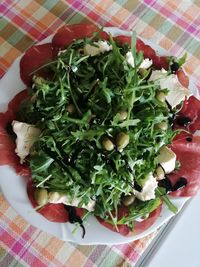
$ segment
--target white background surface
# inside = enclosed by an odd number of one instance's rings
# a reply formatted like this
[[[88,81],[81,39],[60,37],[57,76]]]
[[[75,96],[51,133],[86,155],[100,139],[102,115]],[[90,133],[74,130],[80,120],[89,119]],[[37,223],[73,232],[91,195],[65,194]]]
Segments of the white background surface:
[[[166,239],[162,243],[160,247],[155,249],[157,250],[148,265],[148,267],[200,267],[200,191],[198,195],[193,198],[182,214],[177,222],[167,235]]]

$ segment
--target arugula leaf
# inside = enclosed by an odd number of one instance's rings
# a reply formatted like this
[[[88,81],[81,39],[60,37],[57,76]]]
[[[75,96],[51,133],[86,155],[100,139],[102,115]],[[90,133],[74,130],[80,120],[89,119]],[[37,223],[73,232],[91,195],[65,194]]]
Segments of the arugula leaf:
[[[161,198],[165,203],[169,209],[170,210],[174,213],[176,214],[178,211],[177,207],[174,205],[166,194],[165,190],[162,188],[158,187],[157,189],[156,187],[156,191],[157,195],[161,197]]]
[[[185,64],[185,63],[187,59],[187,53],[185,53],[182,57],[177,60],[179,61],[177,61],[180,67],[184,64]]]

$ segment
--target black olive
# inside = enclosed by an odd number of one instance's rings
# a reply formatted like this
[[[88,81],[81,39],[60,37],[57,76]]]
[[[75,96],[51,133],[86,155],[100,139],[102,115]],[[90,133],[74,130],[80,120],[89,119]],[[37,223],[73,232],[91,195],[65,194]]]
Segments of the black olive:
[[[188,142],[192,142],[192,138],[191,137],[187,137],[186,140]]]
[[[171,70],[172,74],[173,73],[177,71],[180,67],[178,63],[176,62],[175,62],[170,66]]]

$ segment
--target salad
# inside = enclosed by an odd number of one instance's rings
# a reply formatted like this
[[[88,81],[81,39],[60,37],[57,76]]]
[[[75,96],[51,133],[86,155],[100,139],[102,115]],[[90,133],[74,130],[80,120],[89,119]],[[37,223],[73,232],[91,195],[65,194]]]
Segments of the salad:
[[[37,211],[51,221],[78,223],[83,229],[83,237],[85,233],[84,222],[90,214],[94,215],[104,226],[123,235],[135,234],[145,230],[153,224],[160,214],[162,205],[167,205],[171,212],[176,213],[177,209],[169,195],[182,196],[189,196],[194,194],[199,186],[199,167],[197,163],[199,152],[193,150],[199,145],[199,137],[192,135],[199,126],[199,117],[192,115],[200,110],[199,102],[188,89],[188,80],[182,69],[186,59],[186,54],[181,58],[158,56],[152,48],[146,45],[133,34],[131,37],[121,36],[113,37],[92,25],[73,25],[61,28],[55,35],[51,43],[31,47],[22,58],[20,64],[21,78],[28,87],[26,91],[21,93],[10,103],[8,112],[0,117],[1,124],[12,137],[12,154],[15,149],[15,154],[9,164],[14,166],[17,172],[29,177],[27,189],[30,200]],[[185,157],[190,155],[190,170],[186,166]],[[187,108],[192,104],[193,108]]]

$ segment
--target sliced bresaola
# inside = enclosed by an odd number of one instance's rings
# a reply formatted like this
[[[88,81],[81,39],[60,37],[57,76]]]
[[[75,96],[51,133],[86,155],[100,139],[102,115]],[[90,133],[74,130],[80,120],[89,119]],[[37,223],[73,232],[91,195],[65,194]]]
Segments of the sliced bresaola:
[[[181,110],[176,117],[174,125],[175,129],[179,129],[181,128],[193,133],[197,130],[200,130],[200,102],[196,97],[192,96],[189,99],[185,100],[183,106]],[[185,126],[184,124],[184,117],[185,119]],[[188,124],[187,122],[188,120]]]
[[[24,90],[19,93],[12,99],[8,105],[8,110],[4,113],[0,113],[0,156],[1,154],[0,161],[0,165],[9,165],[15,169],[16,173],[22,176],[26,176],[30,175],[30,171],[29,167],[24,164],[20,164],[20,163],[19,159],[15,152],[15,143],[11,136],[8,133],[6,129],[10,122],[11,123],[15,118],[16,120],[16,114],[19,109],[20,104],[27,98],[27,90]]]
[[[100,223],[107,228],[124,236],[128,236],[135,235],[141,233],[147,229],[154,224],[154,223],[160,215],[161,214],[162,206],[161,204],[157,209],[150,213],[148,218],[140,222],[139,221],[135,221],[134,228],[132,231],[127,225],[118,225],[118,232],[114,225],[111,224],[98,217],[97,218]],[[123,217],[123,216],[127,216],[128,212],[129,212],[127,207],[123,206],[122,206],[118,209],[118,213],[119,219]]]
[[[164,56],[157,56],[155,50],[148,45],[146,45],[143,41],[138,38],[137,37],[136,44],[136,48],[137,52],[141,51],[144,55],[144,58],[148,58],[153,60],[153,64],[156,69],[158,69],[158,70],[163,68],[167,70],[169,68],[168,59],[168,58]],[[122,44],[129,43],[127,44],[131,45],[131,37],[129,36],[125,36],[122,35],[114,37],[114,40]]]
[[[95,32],[99,32],[99,28],[93,24],[77,24],[73,25],[66,25],[60,28],[54,36],[52,40],[52,45],[54,48],[63,49],[67,47],[69,45],[75,40],[92,37]],[[106,40],[110,37],[109,36],[106,32],[101,32],[99,33],[100,37],[101,38]]]
[[[180,70],[176,71],[176,75],[177,75],[179,81],[182,85],[183,86],[186,88],[188,88],[189,84],[189,78],[188,77],[183,70],[184,69],[178,69]]]
[[[8,108],[6,112],[4,113],[0,113],[0,125],[5,128],[7,125],[7,124],[11,122],[15,119],[16,119],[16,115],[19,110],[21,104],[27,99],[28,99],[28,92],[26,89],[19,92],[19,93],[15,95],[13,99],[8,103]]]
[[[55,204],[49,203],[37,210],[37,212],[44,216],[47,220],[54,222],[64,223],[69,221],[68,213],[64,207],[64,205],[62,204]],[[32,205],[35,209],[38,205],[34,198],[35,187],[33,185],[31,180],[30,178],[27,184],[27,192],[29,199],[32,204]],[[76,214],[80,217],[82,217],[84,214],[84,209],[78,208],[76,208]]]
[[[178,181],[180,177],[183,177],[187,179],[187,184],[185,187],[181,188],[178,190],[171,193],[171,195],[176,196],[191,196],[195,195],[200,187],[200,136],[193,136],[190,134],[183,132],[181,134],[177,135],[173,141],[173,142],[170,147],[175,153],[177,157],[177,159],[180,163],[181,165],[180,169],[168,175],[168,177],[172,183],[173,185]]]
[[[31,73],[43,65],[47,63],[53,59],[53,52],[51,43],[47,43],[45,44],[39,45],[35,45],[29,48],[25,53],[21,59],[20,64],[20,76],[22,80],[26,85],[30,86],[32,83],[32,79],[33,75],[31,75]],[[43,69],[39,71],[36,73],[45,78],[50,76],[48,69]]]

